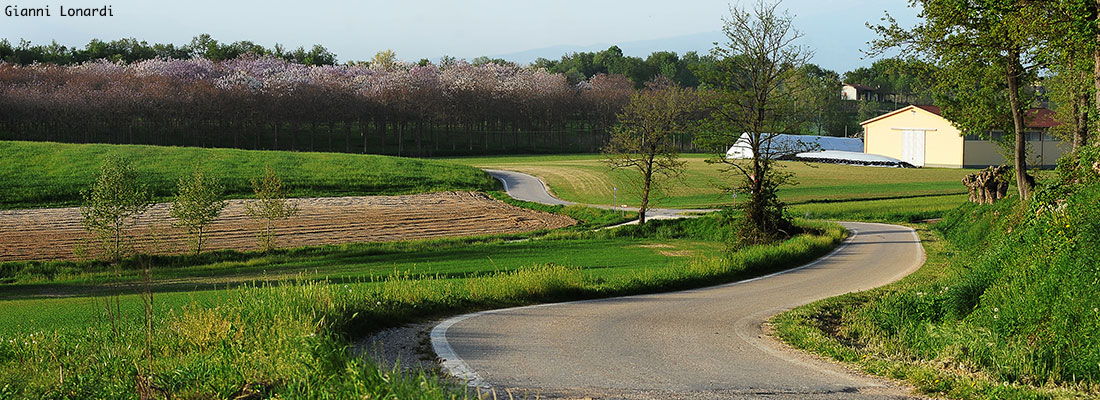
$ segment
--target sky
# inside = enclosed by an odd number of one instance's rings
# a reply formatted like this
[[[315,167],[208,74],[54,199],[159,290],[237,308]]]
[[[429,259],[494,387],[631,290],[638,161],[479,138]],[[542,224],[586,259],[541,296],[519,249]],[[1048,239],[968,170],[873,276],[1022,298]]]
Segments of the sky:
[[[51,17],[25,17],[0,15],[0,37],[16,43],[23,38],[39,45],[55,41],[66,46],[82,46],[92,39],[111,40],[130,37],[150,42],[185,44],[198,34],[208,33],[221,42],[249,40],[270,48],[277,42],[290,49],[321,44],[337,55],[340,62],[369,59],[378,51],[392,48],[400,59],[414,61],[424,58],[436,61],[443,55],[469,59],[479,56],[531,55],[530,50],[541,49],[545,57],[556,59],[571,49],[595,45],[635,43],[628,55],[667,49],[646,47],[665,46],[681,53],[691,50],[707,52],[721,28],[730,4],[751,7],[757,0],[681,0],[677,1],[631,0],[382,0],[246,1],[206,0],[169,2],[144,0],[22,0],[2,4],[24,8],[49,7]],[[860,52],[875,35],[864,23],[877,23],[887,10],[905,26],[916,22],[916,10],[907,8],[908,0],[784,0],[779,7],[793,14],[795,27],[805,34],[803,43],[815,51],[814,63],[841,72],[870,64]],[[60,8],[110,7],[114,17],[58,17]]]

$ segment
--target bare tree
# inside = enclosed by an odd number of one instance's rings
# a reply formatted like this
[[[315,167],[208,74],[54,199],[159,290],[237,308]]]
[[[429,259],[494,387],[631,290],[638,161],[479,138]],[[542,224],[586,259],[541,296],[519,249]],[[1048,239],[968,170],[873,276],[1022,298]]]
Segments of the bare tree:
[[[739,234],[743,242],[752,243],[767,242],[788,234],[793,225],[784,215],[784,206],[777,196],[778,187],[790,181],[790,175],[777,169],[774,156],[778,152],[791,152],[789,146],[776,140],[780,134],[798,132],[806,119],[798,105],[802,92],[794,81],[799,67],[805,64],[812,53],[807,49],[794,43],[803,35],[793,28],[791,15],[777,12],[778,3],[770,4],[760,0],[751,11],[738,7],[730,6],[730,16],[724,19],[723,31],[729,42],[715,47],[712,53],[718,59],[715,69],[702,75],[703,81],[715,89],[710,94],[710,116],[698,134],[699,144],[720,152],[712,161],[726,166],[725,171],[734,173],[737,182],[730,189],[749,194],[749,198],[740,205],[744,212]],[[725,149],[740,139],[745,140],[752,153],[750,158],[744,160],[727,158]]]

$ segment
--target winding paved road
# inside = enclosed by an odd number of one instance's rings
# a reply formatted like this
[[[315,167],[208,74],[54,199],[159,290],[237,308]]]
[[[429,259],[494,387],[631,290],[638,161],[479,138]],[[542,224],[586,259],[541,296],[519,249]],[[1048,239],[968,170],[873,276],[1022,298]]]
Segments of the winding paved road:
[[[469,314],[449,319],[432,330],[432,344],[449,372],[472,385],[494,388],[502,396],[504,389],[537,392],[544,398],[704,399],[727,398],[905,398],[906,392],[890,383],[852,373],[838,366],[786,348],[764,334],[762,324],[774,314],[815,300],[854,291],[865,290],[895,281],[917,269],[923,263],[923,250],[914,231],[902,226],[864,223],[843,223],[853,235],[828,256],[796,269],[756,279],[707,288],[679,292],[523,307]],[[542,187],[537,178],[511,175],[505,180],[510,189]]]

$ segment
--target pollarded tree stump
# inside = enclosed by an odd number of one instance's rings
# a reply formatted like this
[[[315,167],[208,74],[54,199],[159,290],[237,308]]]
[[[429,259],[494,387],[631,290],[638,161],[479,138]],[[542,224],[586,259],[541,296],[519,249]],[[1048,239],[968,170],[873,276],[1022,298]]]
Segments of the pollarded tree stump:
[[[996,201],[1005,197],[1008,191],[1009,183],[1005,175],[1008,168],[1003,166],[990,167],[964,177],[961,182],[969,189],[969,201],[980,204],[992,204]]]

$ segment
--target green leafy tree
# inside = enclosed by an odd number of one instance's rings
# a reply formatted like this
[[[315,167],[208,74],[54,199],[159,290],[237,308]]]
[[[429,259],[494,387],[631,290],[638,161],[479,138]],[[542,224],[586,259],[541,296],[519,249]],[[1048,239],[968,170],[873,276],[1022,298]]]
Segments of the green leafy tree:
[[[841,84],[838,73],[820,67],[814,64],[807,64],[799,68],[795,78],[795,84],[801,87],[797,90],[803,93],[802,107],[810,119],[803,131],[808,134],[821,135],[842,136],[846,134],[854,119],[854,114],[845,112],[843,101],[840,97]]]
[[[148,209],[152,202],[150,191],[141,183],[137,173],[127,160],[108,154],[101,168],[100,174],[93,185],[83,193],[84,202],[80,209],[83,227],[96,235],[103,245],[109,259],[116,261],[122,258],[126,252],[126,232],[134,223],[134,218]]]
[[[923,105],[932,104],[937,73],[935,65],[912,57],[906,58],[893,57],[876,60],[870,67],[862,67],[846,72],[843,76],[843,82],[858,84],[876,88],[886,95],[885,101],[891,103],[882,111],[890,111],[911,104],[918,104]]]
[[[890,48],[901,47],[908,53],[918,52],[930,58],[940,67],[941,80],[936,95],[937,103],[943,107],[945,117],[952,121],[965,134],[974,134],[988,137],[992,130],[1000,129],[1014,137],[1012,152],[1017,187],[1021,198],[1029,198],[1035,180],[1028,174],[1026,156],[1026,113],[1030,105],[1028,88],[1041,64],[1038,59],[1043,17],[1047,3],[1012,0],[985,0],[976,2],[957,0],[912,0],[911,5],[921,7],[922,22],[909,30],[901,27],[887,14],[887,24],[873,27],[882,37],[873,42],[872,53],[880,53]],[[1010,124],[1003,124],[1007,116]]]
[[[1095,0],[1060,0],[1051,2],[1044,10],[1044,28],[1040,32],[1046,45],[1040,48],[1041,57],[1048,66],[1049,75],[1043,82],[1055,113],[1055,119],[1062,124],[1052,128],[1052,133],[1068,140],[1076,151],[1094,142],[1097,117],[1100,105],[1100,49],[1099,2]]]
[[[638,223],[644,224],[652,190],[659,190],[663,180],[681,175],[685,163],[679,160],[674,134],[683,132],[699,108],[697,98],[693,90],[679,87],[667,78],[657,78],[647,89],[633,95],[618,116],[620,125],[613,130],[609,141],[603,150],[606,164],[613,169],[629,169],[635,172],[633,183],[641,198]]]
[[[781,14],[776,11],[777,5],[759,1],[751,11],[733,5],[723,27],[728,42],[715,48],[713,54],[717,60],[712,68],[708,68],[702,80],[712,91],[709,107],[711,114],[703,123],[696,140],[702,147],[716,150],[720,153],[711,161],[725,166],[724,172],[732,173],[735,184],[725,189],[750,195],[739,205],[745,216],[740,222],[738,235],[744,243],[763,243],[791,235],[793,227],[777,194],[781,185],[791,183],[790,174],[780,170],[774,160],[776,155],[806,150],[791,148],[775,139],[782,133],[797,133],[807,120],[800,102],[804,99],[803,86],[795,84],[799,71],[811,55],[808,49],[794,44],[802,35],[793,28],[791,16],[785,12]],[[737,142],[743,133],[753,154],[750,159],[741,160],[726,158],[726,148]]]
[[[270,166],[265,166],[264,175],[251,180],[251,182],[256,199],[246,204],[246,213],[253,218],[261,221],[262,227],[258,234],[261,246],[266,251],[275,248],[273,226],[275,221],[287,219],[298,214],[299,210],[296,204],[287,198],[286,192],[281,179]]]
[[[376,66],[380,66],[387,69],[393,68],[396,64],[398,62],[396,54],[393,50],[387,49],[377,52],[371,60],[370,65]]]
[[[186,228],[189,234],[194,235],[194,244],[195,254],[200,254],[203,246],[203,237],[204,229],[217,218],[227,204],[222,198],[224,192],[224,188],[215,177],[206,175],[202,170],[197,170],[189,176],[183,176],[179,179],[177,187],[177,194],[172,205],[170,215],[177,220],[176,225]]]

